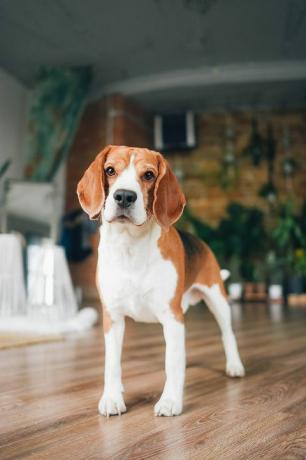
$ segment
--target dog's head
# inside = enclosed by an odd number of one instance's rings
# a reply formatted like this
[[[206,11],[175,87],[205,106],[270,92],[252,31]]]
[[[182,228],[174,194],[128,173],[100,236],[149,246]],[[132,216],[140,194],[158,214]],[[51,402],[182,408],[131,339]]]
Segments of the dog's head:
[[[174,175],[167,162],[160,153],[143,148],[139,148],[120,146],[107,146],[103,151],[99,153],[86,171],[78,184],[77,191],[81,206],[91,219],[95,219],[102,215],[102,220],[109,222],[120,222],[139,226],[154,217],[161,226],[168,227],[178,220],[185,205],[185,198]]]

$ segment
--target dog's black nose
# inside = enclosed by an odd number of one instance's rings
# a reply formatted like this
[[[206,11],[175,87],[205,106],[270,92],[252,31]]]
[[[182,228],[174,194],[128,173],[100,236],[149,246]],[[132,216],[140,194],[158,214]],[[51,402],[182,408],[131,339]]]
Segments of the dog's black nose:
[[[118,190],[114,192],[114,198],[118,205],[122,208],[127,208],[131,206],[136,200],[137,199],[137,195],[134,191],[122,189],[118,189]]]

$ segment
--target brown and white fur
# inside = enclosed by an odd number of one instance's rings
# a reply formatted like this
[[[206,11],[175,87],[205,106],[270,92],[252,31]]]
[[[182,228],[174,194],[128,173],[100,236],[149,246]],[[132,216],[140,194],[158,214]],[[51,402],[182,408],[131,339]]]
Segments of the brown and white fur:
[[[77,191],[81,205],[92,220],[101,217],[100,240],[98,255],[97,282],[103,308],[103,323],[105,339],[105,374],[104,391],[99,403],[99,412],[107,416],[126,412],[121,375],[121,354],[126,315],[140,322],[158,322],[162,324],[166,346],[165,368],[166,380],[162,395],[154,408],[155,415],[173,416],[182,413],[185,370],[185,338],[184,315],[189,306],[203,299],[215,317],[221,330],[226,358],[226,374],[232,377],[244,376],[244,368],[241,361],[231,323],[231,314],[217,261],[208,246],[190,234],[179,232],[172,226],[181,216],[185,203],[185,198],[169,165],[160,153],[146,149],[121,146],[108,146],[99,154],[86,171],[79,183]]]

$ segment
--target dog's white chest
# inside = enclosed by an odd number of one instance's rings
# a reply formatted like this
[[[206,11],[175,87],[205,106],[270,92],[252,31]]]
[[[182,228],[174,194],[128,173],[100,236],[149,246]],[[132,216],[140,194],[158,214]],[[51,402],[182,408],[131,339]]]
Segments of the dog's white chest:
[[[113,225],[105,228],[101,227],[101,238],[99,250],[98,269],[98,280],[106,308],[113,319],[121,315],[131,316],[135,321],[152,322],[157,321],[168,308],[175,291],[177,279],[177,273],[172,263],[162,257],[157,244],[160,234],[160,227],[154,227],[144,236],[134,237],[123,231],[117,232]]]

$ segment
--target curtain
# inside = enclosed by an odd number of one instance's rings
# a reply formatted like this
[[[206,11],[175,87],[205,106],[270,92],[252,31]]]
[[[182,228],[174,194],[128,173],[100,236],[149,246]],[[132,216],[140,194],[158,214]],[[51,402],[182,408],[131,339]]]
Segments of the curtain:
[[[60,165],[67,155],[77,129],[87,95],[90,87],[91,77],[91,69],[87,67],[67,68],[57,68],[43,67],[40,71],[33,91],[29,110],[25,149],[25,178],[32,181],[52,181]]]

